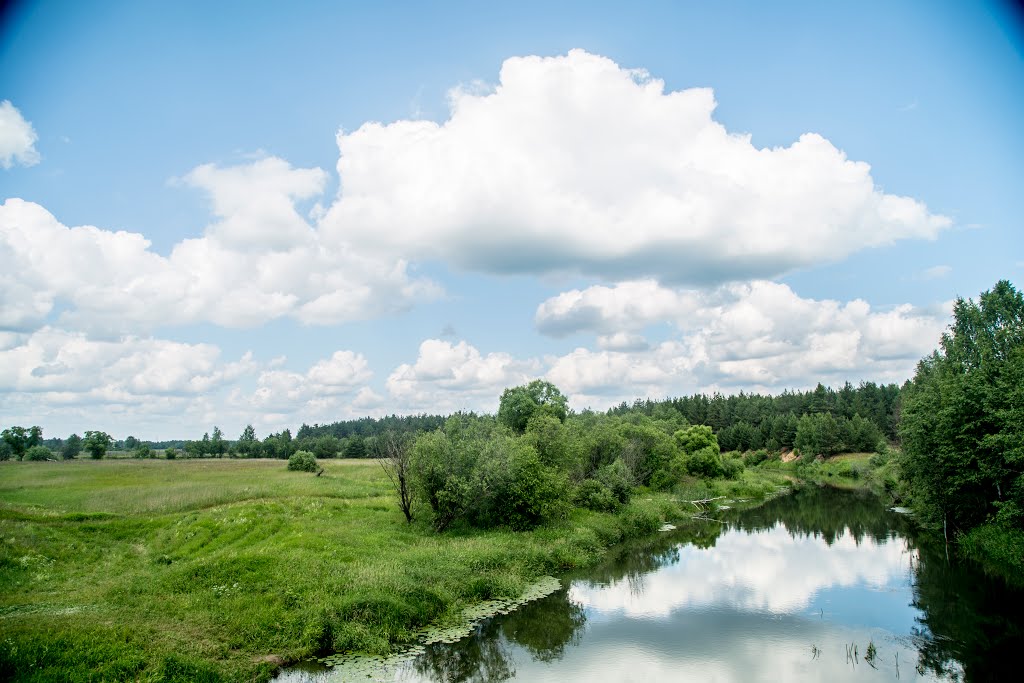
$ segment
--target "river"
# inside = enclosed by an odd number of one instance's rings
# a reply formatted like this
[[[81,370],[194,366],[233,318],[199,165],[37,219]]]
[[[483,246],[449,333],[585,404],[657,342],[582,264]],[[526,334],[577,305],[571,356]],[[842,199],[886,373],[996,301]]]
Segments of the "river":
[[[414,682],[582,681],[774,681],[982,681],[1014,679],[1024,648],[1024,594],[947,555],[943,544],[914,533],[911,519],[892,511],[869,492],[809,486],[751,509],[721,509],[644,542],[619,547],[604,564],[562,578],[562,589],[513,613],[483,621],[470,636],[455,644],[430,646],[414,660],[375,672],[367,680]],[[281,683],[347,681],[342,672],[299,668],[287,671],[277,679]]]

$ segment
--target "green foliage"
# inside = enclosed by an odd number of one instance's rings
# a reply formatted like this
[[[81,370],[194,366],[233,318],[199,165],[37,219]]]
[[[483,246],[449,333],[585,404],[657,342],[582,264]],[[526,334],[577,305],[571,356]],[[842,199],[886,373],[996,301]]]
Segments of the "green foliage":
[[[745,468],[744,462],[741,457],[722,458],[723,472],[724,476],[728,479],[738,479],[742,474]]]
[[[677,429],[678,421],[656,421],[641,415],[632,415],[625,419],[617,429],[625,441],[621,457],[627,466],[633,483],[643,485],[650,485],[652,478],[656,472],[664,470],[678,453],[679,449],[672,435]],[[673,428],[673,432],[665,431]]]
[[[901,464],[912,494],[915,507],[924,518],[963,530],[975,527],[1002,510],[1024,507],[1024,368],[1024,297],[1007,281],[999,281],[993,289],[982,293],[977,301],[958,299],[954,306],[954,321],[942,338],[940,349],[920,362],[913,380],[904,390],[901,430],[904,456]]]
[[[694,425],[684,430],[680,430],[675,433],[674,437],[679,447],[685,455],[691,455],[704,448],[714,448],[716,452],[720,451],[719,443],[710,426],[704,425]]]
[[[343,454],[345,458],[363,458],[367,457],[366,439],[362,436],[356,435],[348,439],[344,448]]]
[[[618,503],[625,504],[629,502],[634,484],[632,474],[621,458],[597,470],[596,479],[610,491]]]
[[[41,445],[35,445],[28,448],[23,457],[23,460],[28,461],[45,461],[53,458],[54,455],[50,449]]]
[[[151,447],[148,443],[140,442],[133,451],[133,457],[137,459],[150,459],[156,457]]]
[[[14,458],[20,461],[30,446],[35,445],[28,429],[20,426],[13,426],[0,432],[0,438],[7,443]]]
[[[964,556],[981,563],[1018,585],[1024,584],[1024,530],[1019,526],[1010,526],[997,522],[980,525],[958,537],[960,550]]]
[[[577,488],[574,498],[575,504],[581,507],[600,512],[611,512],[620,508],[620,502],[610,488],[596,479],[585,479]]]
[[[14,451],[10,444],[6,440],[0,439],[0,461],[6,461],[12,459],[14,456]]]
[[[794,447],[806,456],[819,455],[827,456],[842,452],[845,446],[842,442],[839,423],[831,413],[815,413],[803,415],[799,420]]]
[[[172,460],[176,459],[178,455],[178,449],[171,447],[164,450],[164,457],[168,460]]]
[[[698,449],[685,457],[685,467],[687,472],[695,476],[707,478],[715,478],[724,476],[726,472],[720,453],[717,449],[711,446]]]
[[[467,517],[471,524],[483,528],[504,525],[517,530],[529,529],[556,516],[560,510],[559,499],[566,486],[564,480],[552,469],[543,464],[531,446],[523,440],[507,436],[496,436],[484,444],[474,470],[470,492],[472,504],[467,507]]]
[[[89,453],[91,459],[102,459],[106,454],[107,449],[112,445],[112,438],[106,433],[102,431],[86,431],[82,445],[84,450]]]
[[[525,435],[529,444],[533,447],[541,461],[545,465],[558,468],[567,471],[572,471],[578,468],[580,459],[579,449],[575,448],[569,430],[558,418],[545,412],[539,412],[532,415],[527,424]]]
[[[434,527],[442,531],[459,519],[481,528],[504,525],[514,529],[530,528],[561,513],[560,495],[566,488],[563,474],[543,463],[527,437],[518,437],[494,431],[487,422],[463,416],[449,420],[445,429],[420,436],[412,446],[412,470],[417,486],[432,510]]]
[[[757,466],[770,458],[769,454],[767,450],[763,449],[755,450],[747,456],[746,463],[749,466]]]
[[[83,447],[81,437],[77,434],[73,432],[65,441],[61,449],[61,457],[66,460],[75,459],[81,452]]]
[[[341,444],[338,438],[328,434],[319,437],[314,440],[312,446],[312,451],[317,458],[325,459],[338,457],[337,456],[341,448]]]
[[[287,469],[293,471],[318,472],[319,466],[316,458],[312,453],[305,451],[296,451],[288,460]]]
[[[286,429],[277,434],[271,434],[266,437],[262,444],[262,456],[281,459],[289,459],[298,449],[292,438],[290,429]]]
[[[473,463],[465,449],[457,447],[443,430],[420,435],[413,444],[411,457],[414,482],[432,510],[434,527],[441,532],[462,515],[469,501],[469,485]]]
[[[236,442],[232,445],[231,452],[238,457],[247,458],[260,457],[262,454],[262,445],[256,438],[254,427],[251,424],[246,426]]]
[[[535,380],[526,385],[506,389],[499,400],[498,421],[518,433],[523,433],[526,429],[530,419],[538,413],[551,415],[563,423],[568,415],[567,399],[553,384],[540,380]]]
[[[695,425],[683,430],[677,431],[674,437],[682,453],[681,459],[677,463],[681,462],[686,472],[693,475],[706,478],[722,477],[726,472],[720,454],[720,450],[717,439],[709,425]]]

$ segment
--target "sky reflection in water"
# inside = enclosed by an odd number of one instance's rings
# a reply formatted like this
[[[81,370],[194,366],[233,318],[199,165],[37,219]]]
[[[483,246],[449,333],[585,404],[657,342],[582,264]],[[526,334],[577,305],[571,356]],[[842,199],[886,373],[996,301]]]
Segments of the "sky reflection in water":
[[[746,512],[729,511],[720,522],[686,522],[679,531],[620,548],[606,563],[565,579],[566,588],[506,616],[482,622],[473,635],[453,645],[428,646],[425,656],[366,680],[415,682],[582,681],[714,681],[722,683],[758,681],[904,681],[965,679],[990,680],[1018,655],[1023,641],[1017,615],[1024,609],[1024,593],[998,586],[971,567],[948,561],[940,550],[909,534],[906,519],[890,512],[872,495],[810,486]],[[345,681],[342,671],[314,674],[294,669],[278,679],[282,683]],[[865,661],[869,642],[877,649],[874,661]]]

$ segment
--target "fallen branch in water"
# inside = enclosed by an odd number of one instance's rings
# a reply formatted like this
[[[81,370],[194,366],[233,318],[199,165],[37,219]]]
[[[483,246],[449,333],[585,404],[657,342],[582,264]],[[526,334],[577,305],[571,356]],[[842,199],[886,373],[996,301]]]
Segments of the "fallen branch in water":
[[[725,498],[725,495],[716,497],[703,499],[687,501],[694,505],[698,510],[706,510],[707,504],[713,501]]]

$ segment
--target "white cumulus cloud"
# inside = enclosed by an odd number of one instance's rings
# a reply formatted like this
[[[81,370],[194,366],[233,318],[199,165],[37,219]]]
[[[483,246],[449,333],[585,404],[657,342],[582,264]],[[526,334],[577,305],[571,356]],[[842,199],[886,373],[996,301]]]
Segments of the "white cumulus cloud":
[[[168,257],[156,253],[142,234],[88,226],[66,227],[40,205],[12,198],[0,205],[0,255],[9,266],[0,275],[0,298],[7,302],[0,313],[0,329],[32,330],[46,323],[52,311],[61,310],[59,324],[69,329],[123,332],[206,321],[228,327],[252,327],[285,316],[307,324],[322,325],[375,317],[405,309],[417,302],[436,297],[441,289],[431,281],[410,275],[407,261],[394,257],[374,257],[348,247],[324,244],[317,230],[296,212],[295,201],[321,193],[325,177],[320,169],[294,169],[281,159],[269,158],[236,167],[201,166],[186,176],[185,182],[209,192],[217,218],[201,237],[186,239],[174,245]]]
[[[560,334],[587,332],[597,334],[598,351],[582,347],[551,361],[546,376],[571,395],[575,406],[607,407],[625,398],[641,396],[659,397],[720,389],[728,393],[740,390],[771,392],[812,386],[819,382],[839,384],[847,380],[900,382],[910,376],[918,359],[935,348],[949,317],[949,305],[933,310],[904,305],[886,310],[875,310],[863,300],[843,302],[802,298],[784,284],[758,280],[709,290],[675,290],[630,282],[613,287],[598,286],[561,294],[541,304],[537,312],[538,328]],[[669,321],[677,331],[673,338],[656,345],[630,347],[627,342],[641,339],[637,333],[647,326]],[[624,305],[634,295],[660,305]]]
[[[523,384],[536,377],[542,367],[536,359],[517,359],[507,353],[499,352],[482,354],[473,346],[463,341],[456,343],[435,339],[427,339],[421,343],[416,361],[399,365],[387,378],[386,385],[389,395],[402,410],[409,412],[447,413],[459,410],[495,410],[503,388]]]
[[[341,190],[322,222],[324,238],[390,253],[412,254],[486,272],[580,272],[616,280],[652,276],[662,281],[714,283],[776,276],[794,268],[842,258],[859,250],[908,238],[932,238],[952,223],[914,199],[885,193],[872,181],[869,164],[853,161],[821,135],[807,133],[787,147],[757,148],[746,134],[730,132],[713,118],[716,102],[710,88],[666,91],[663,82],[641,71],[623,68],[606,58],[575,49],[559,58],[519,57],[505,60],[496,87],[454,89],[450,95],[450,117],[442,123],[401,120],[390,124],[368,123],[352,132],[339,132]]]
[[[4,100],[0,105],[0,165],[5,169],[10,169],[15,163],[25,166],[31,166],[37,164],[40,160],[40,156],[34,145],[38,137],[31,123],[24,118],[19,110],[8,100]]]

